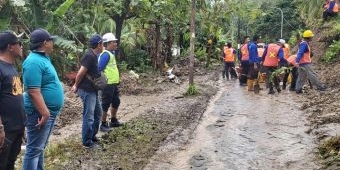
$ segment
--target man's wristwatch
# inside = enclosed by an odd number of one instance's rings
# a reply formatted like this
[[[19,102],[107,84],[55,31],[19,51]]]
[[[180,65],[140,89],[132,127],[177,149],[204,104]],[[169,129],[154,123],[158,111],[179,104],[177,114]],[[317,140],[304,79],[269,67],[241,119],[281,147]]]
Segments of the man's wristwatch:
[[[2,125],[0,125],[0,132],[4,131],[4,126]]]

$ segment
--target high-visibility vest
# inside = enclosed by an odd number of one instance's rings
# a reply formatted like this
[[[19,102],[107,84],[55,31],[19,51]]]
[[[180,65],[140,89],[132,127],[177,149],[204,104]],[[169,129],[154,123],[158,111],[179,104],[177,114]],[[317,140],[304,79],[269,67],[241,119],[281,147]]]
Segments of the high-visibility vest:
[[[311,63],[311,54],[310,56],[311,53],[309,45],[306,41],[303,41],[299,44],[301,44],[305,42],[306,43],[308,48],[308,52],[305,52],[302,57],[300,61],[300,63]]]
[[[104,50],[99,56],[98,61],[100,61],[100,58],[105,52],[109,54],[110,58],[108,63],[105,68],[104,73],[106,76],[108,80],[108,83],[106,84],[118,84],[120,80],[119,73],[119,72],[116,61],[115,56],[113,53],[107,50]]]
[[[337,3],[335,2],[334,1],[335,4],[332,10],[334,13],[338,13],[339,11],[339,7]],[[330,2],[328,2],[325,4],[325,8],[328,9],[330,5]]]
[[[242,44],[241,51],[241,61],[248,61],[249,59],[248,44],[244,44],[243,46]]]
[[[267,48],[267,51],[264,62],[263,63],[264,66],[274,67],[278,66],[279,61],[278,58],[278,54],[279,50],[281,47],[279,45],[275,44],[269,44]]]
[[[284,44],[283,53],[284,51],[284,57],[286,60],[289,56],[289,45],[288,44]]]
[[[263,48],[258,48],[257,51],[258,49],[258,54],[260,58],[261,58],[263,54],[265,49]]]
[[[225,62],[235,62],[235,60],[234,49],[232,48],[224,47],[224,54],[225,54],[224,58]]]
[[[339,7],[337,3],[335,1],[334,9],[333,7],[333,12],[338,13],[339,11]]]
[[[296,55],[292,55],[287,58],[287,62],[293,65],[296,65],[296,59],[297,55],[295,54]]]

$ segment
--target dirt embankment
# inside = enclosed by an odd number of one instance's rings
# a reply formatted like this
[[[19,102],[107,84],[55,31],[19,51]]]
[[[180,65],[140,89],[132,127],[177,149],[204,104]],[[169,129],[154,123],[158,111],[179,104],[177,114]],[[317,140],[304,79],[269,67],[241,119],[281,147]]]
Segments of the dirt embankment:
[[[312,59],[316,71],[319,78],[328,88],[326,92],[321,92],[311,89],[307,86],[304,90],[303,98],[302,99],[303,105],[301,109],[305,111],[308,115],[308,119],[310,122],[310,130],[306,132],[316,135],[319,146],[320,155],[321,159],[324,159],[324,167],[321,169],[326,169],[331,170],[340,169],[339,161],[340,159],[339,149],[340,147],[340,138],[334,137],[339,134],[340,128],[340,101],[340,76],[339,72],[340,68],[340,63],[336,62],[329,64],[324,63],[319,61],[324,57],[327,46],[328,45],[324,42],[315,41],[320,37],[316,31],[316,36],[311,44],[311,48],[314,55]]]

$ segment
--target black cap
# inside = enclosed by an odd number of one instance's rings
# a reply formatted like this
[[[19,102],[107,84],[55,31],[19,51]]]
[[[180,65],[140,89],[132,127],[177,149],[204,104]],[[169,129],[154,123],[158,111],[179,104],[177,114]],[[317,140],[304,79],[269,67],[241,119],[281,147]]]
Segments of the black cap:
[[[20,40],[20,39],[23,34],[23,33],[18,35],[14,32],[9,30],[1,33],[0,34],[0,49],[2,49],[6,48],[6,46],[10,44],[14,44],[21,41]]]
[[[92,49],[92,47],[97,47],[98,44],[102,42],[103,42],[103,41],[102,37],[98,34],[96,34],[92,36],[89,40],[89,45]]]
[[[39,28],[35,30],[30,34],[30,43],[32,44],[36,44],[46,41],[53,40],[59,36],[52,36],[45,30],[41,28]]]

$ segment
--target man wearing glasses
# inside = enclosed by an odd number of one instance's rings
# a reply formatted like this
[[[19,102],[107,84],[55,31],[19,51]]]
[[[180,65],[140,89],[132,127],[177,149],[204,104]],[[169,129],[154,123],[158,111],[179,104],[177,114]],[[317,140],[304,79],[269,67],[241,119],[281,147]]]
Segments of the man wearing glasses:
[[[78,72],[76,77],[75,82],[71,90],[79,95],[83,102],[83,111],[82,134],[82,143],[85,148],[101,149],[101,145],[98,145],[99,139],[95,136],[98,132],[99,127],[102,114],[102,110],[98,95],[98,89],[95,88],[92,81],[89,79],[94,79],[100,77],[100,73],[98,69],[98,56],[103,50],[103,40],[101,36],[96,34],[90,38],[89,43],[89,49],[86,51],[81,60],[81,66]]]
[[[25,118],[24,109],[23,96],[23,91],[22,84],[17,71],[14,65],[16,58],[22,57],[22,50],[21,43],[19,40],[20,36],[17,36],[14,32],[10,31],[6,31],[1,33],[0,34],[0,170],[14,170],[14,165],[18,154],[20,153],[22,141],[22,138],[24,134],[24,122]]]

